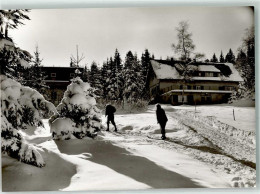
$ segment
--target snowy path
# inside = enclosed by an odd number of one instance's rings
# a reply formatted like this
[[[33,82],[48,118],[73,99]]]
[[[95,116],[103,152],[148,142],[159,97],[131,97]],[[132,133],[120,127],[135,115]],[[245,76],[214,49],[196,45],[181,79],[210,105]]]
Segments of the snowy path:
[[[147,138],[147,136],[152,136],[160,140],[160,130],[156,120],[154,107],[150,106],[146,112],[135,114],[120,114],[116,115],[116,121],[120,129],[121,134],[124,138],[121,142],[134,141],[130,144],[134,145],[138,144],[138,137],[141,138],[140,144],[149,142],[148,143],[159,147],[165,149],[178,151],[178,153],[184,153],[189,156],[206,164],[211,168],[211,170],[226,180],[233,187],[250,187],[255,186],[256,181],[255,158],[256,153],[255,136],[254,132],[243,131],[219,122],[210,118],[204,117],[198,117],[185,111],[179,111],[168,105],[163,105],[169,120],[166,127],[167,135],[169,141],[156,140]],[[143,146],[137,146],[137,149],[142,149]],[[117,139],[116,143],[120,143]],[[155,156],[158,154],[153,152]]]
[[[34,132],[29,129],[25,134],[26,140],[39,146],[46,163],[45,168],[37,168],[17,161],[6,156],[2,157],[3,191],[27,191],[31,190],[38,191],[57,190],[72,191],[95,190],[124,190],[162,188],[194,188],[203,187],[216,188],[239,187],[250,187],[255,186],[256,172],[254,168],[249,166],[255,163],[255,142],[243,134],[234,136],[234,128],[230,136],[230,129],[221,131],[217,126],[211,125],[211,120],[207,118],[193,117],[189,112],[177,111],[170,106],[163,106],[169,119],[166,128],[168,141],[160,140],[160,130],[156,120],[154,109],[151,105],[147,111],[136,114],[116,114],[115,119],[120,133],[102,131],[94,140],[90,139],[58,141],[53,141],[48,130],[38,129]],[[103,125],[107,119],[102,117]],[[44,127],[48,128],[46,119]],[[244,163],[240,161],[248,161],[251,163]],[[152,135],[155,139],[147,138]],[[35,184],[39,181],[43,184]]]

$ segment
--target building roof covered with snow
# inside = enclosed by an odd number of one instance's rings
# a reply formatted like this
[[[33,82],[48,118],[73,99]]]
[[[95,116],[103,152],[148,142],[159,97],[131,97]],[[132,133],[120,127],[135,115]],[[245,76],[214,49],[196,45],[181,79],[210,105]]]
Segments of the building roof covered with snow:
[[[210,65],[198,65],[198,71],[203,72],[220,72],[220,70],[215,67],[216,66]]]
[[[243,80],[241,76],[240,76],[238,72],[233,65],[234,64],[228,63],[207,63],[197,62],[193,62],[188,65],[191,66],[194,70],[194,66],[196,67],[196,71],[195,69],[192,78],[193,80],[202,81],[221,81],[242,82]],[[183,62],[179,61],[154,60],[151,60],[151,65],[157,79],[162,80],[168,79],[177,80],[183,79],[182,72],[179,68],[185,65]]]

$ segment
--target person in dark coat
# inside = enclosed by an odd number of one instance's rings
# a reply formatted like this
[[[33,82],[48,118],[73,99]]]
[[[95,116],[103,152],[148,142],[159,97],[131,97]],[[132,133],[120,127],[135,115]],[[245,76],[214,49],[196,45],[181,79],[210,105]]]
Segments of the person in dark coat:
[[[110,122],[114,125],[115,129],[116,133],[117,132],[117,128],[114,120],[114,113],[116,112],[116,108],[113,106],[108,104],[107,106],[106,104],[105,115],[106,117],[107,115],[107,130],[105,131],[109,131],[109,124]]]
[[[161,137],[163,140],[166,139],[165,132],[165,127],[168,120],[168,119],[165,113],[164,109],[162,109],[160,104],[158,104],[156,105],[157,109],[156,110],[157,122],[160,124],[162,137]]]

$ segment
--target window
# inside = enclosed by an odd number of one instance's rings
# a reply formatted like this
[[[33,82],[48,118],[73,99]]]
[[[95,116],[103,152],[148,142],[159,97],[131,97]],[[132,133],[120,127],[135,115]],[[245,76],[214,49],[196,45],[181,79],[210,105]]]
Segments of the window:
[[[201,86],[196,86],[196,90],[201,90]]]
[[[233,87],[231,86],[227,86],[226,85],[225,90],[232,91],[233,89]]]
[[[187,96],[179,95],[178,96],[178,102],[181,103],[187,103],[188,101],[187,100]]]
[[[211,72],[207,72],[206,75],[206,77],[213,77],[213,73]]]
[[[70,73],[70,77],[74,77],[75,74],[74,73]]]
[[[56,73],[51,73],[51,77],[56,77]]]

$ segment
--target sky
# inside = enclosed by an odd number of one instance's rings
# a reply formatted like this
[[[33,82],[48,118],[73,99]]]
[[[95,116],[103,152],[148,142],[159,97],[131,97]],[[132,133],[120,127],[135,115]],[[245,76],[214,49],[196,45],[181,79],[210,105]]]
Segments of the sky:
[[[118,8],[95,8],[73,9],[35,9],[30,11],[29,16],[31,20],[24,21],[24,25],[19,26],[18,29],[10,30],[9,34],[14,40],[17,46],[33,54],[37,44],[40,52],[40,57],[43,58],[42,64],[45,66],[69,66],[71,55],[76,56],[76,45],[78,45],[79,55],[83,54],[85,58],[79,63],[83,67],[86,63],[89,68],[93,60],[102,65],[108,57],[114,56],[116,47],[124,61],[126,53],[130,50],[137,54],[139,59],[146,48],[157,58],[165,59],[167,56],[176,58],[178,57],[174,52],[171,45],[178,42],[176,29],[180,21],[188,21],[189,25],[189,32],[191,32],[193,41],[196,47],[195,52],[204,53],[208,59],[212,58],[214,52],[219,59],[221,49],[225,56],[230,48],[236,53],[238,48],[242,43],[242,39],[247,29],[254,25],[254,11],[249,7],[201,7],[197,6],[189,7],[176,7]]]

